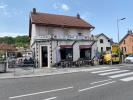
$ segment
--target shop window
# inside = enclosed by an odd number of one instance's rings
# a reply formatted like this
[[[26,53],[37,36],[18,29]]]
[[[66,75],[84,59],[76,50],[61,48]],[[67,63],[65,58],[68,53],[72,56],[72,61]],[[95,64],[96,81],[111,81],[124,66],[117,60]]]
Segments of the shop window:
[[[73,58],[73,49],[71,48],[61,48],[60,50],[61,56],[61,60],[72,60]]]
[[[91,48],[84,48],[80,49],[80,58],[87,59],[91,59]]]
[[[100,43],[103,43],[103,39],[100,39]]]

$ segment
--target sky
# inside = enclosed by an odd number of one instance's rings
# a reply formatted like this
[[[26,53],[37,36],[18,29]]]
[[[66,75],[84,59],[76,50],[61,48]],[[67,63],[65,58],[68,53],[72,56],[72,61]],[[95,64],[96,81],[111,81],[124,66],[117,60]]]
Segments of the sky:
[[[132,8],[133,10],[132,3],[133,5],[133,0],[0,0],[0,36],[13,36],[24,35],[28,35],[29,27],[29,15],[33,8],[34,8],[38,9],[36,10],[40,12],[65,15],[76,16],[78,12],[82,18],[86,21],[88,22],[95,27],[95,29],[90,33],[95,35],[96,34],[103,33],[114,40],[116,43],[118,40],[117,20],[118,19],[119,19],[119,29],[120,39],[126,34],[129,29],[133,29],[133,13]],[[124,20],[120,20],[122,18],[127,18]]]

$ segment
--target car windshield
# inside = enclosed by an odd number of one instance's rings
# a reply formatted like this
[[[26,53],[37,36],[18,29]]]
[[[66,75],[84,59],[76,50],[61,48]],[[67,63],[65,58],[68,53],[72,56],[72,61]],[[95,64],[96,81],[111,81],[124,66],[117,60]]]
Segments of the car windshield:
[[[117,55],[112,55],[112,57],[120,57]]]
[[[129,55],[128,57],[133,57],[133,55]]]

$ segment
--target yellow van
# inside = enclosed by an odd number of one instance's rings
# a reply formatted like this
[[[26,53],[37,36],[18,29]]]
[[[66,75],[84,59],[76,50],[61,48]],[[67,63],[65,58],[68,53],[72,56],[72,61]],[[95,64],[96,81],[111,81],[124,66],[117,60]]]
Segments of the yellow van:
[[[104,63],[109,64],[111,61],[112,58],[112,63],[119,63],[120,61],[119,55],[117,54],[105,54],[104,57]]]
[[[120,61],[119,55],[117,54],[112,54],[112,62],[115,63],[119,63]]]

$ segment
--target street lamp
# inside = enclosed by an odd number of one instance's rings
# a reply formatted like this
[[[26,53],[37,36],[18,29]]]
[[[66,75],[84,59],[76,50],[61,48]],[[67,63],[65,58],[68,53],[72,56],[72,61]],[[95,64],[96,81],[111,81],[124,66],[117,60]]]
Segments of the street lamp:
[[[118,44],[119,42],[119,23],[121,20],[125,20],[127,18],[123,18],[119,19],[117,17],[117,25],[118,37]]]
[[[120,52],[119,39],[119,22],[126,19],[127,18],[123,18],[119,19],[117,17],[117,25],[118,37],[118,48],[119,52],[118,50],[119,56],[119,60],[120,58]]]

